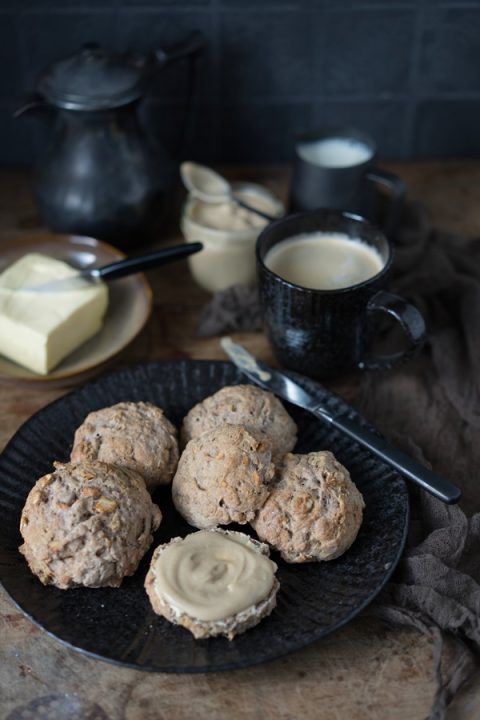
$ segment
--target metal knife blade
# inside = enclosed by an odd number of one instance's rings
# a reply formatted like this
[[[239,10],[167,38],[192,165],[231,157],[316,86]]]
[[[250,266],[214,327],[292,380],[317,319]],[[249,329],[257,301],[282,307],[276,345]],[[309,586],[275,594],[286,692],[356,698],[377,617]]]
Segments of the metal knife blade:
[[[237,367],[255,383],[292,403],[309,411],[317,410],[321,407],[317,401],[298,384],[285,375],[273,369],[253,356],[242,346],[233,342],[230,337],[225,337],[220,340],[222,348]]]
[[[313,396],[292,379],[280,371],[273,369],[253,356],[243,347],[235,343],[229,338],[222,338],[220,342],[223,349],[237,367],[257,385],[308,411],[318,418],[327,422],[369,450],[384,462],[388,464],[408,479],[419,485],[425,490],[445,503],[457,503],[461,496],[460,489],[445,479],[439,476],[409,456],[390,445],[378,435],[346,417],[335,415]]]
[[[100,276],[94,273],[95,268],[90,268],[60,279],[53,280],[19,289],[23,291],[41,293],[54,293],[69,292],[77,290],[82,290],[89,287],[92,287],[101,282]]]

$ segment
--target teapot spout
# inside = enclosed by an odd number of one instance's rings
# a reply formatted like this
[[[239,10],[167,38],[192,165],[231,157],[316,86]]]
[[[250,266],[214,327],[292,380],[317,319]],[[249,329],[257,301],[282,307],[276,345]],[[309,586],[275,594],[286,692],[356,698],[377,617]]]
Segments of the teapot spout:
[[[14,111],[13,116],[15,118],[19,117],[25,113],[33,110],[42,109],[48,106],[48,102],[39,94],[35,93],[26,97],[24,101],[21,106]]]

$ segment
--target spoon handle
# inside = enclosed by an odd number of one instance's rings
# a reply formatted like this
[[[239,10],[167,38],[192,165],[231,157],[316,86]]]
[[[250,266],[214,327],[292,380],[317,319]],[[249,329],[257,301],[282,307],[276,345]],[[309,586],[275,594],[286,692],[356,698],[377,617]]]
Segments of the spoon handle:
[[[194,242],[168,247],[146,254],[114,262],[100,268],[91,269],[91,274],[98,278],[105,280],[118,278],[184,258],[201,250],[204,246],[199,242]]]
[[[277,218],[262,211],[248,204],[241,200],[236,196],[232,194],[232,198],[235,202],[237,204],[243,208],[260,216],[270,222],[274,221]]]

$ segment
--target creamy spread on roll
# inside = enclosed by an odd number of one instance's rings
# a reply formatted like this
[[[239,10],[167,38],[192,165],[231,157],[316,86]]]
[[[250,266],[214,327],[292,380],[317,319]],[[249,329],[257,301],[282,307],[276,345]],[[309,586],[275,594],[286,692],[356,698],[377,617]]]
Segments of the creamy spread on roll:
[[[202,530],[191,534],[179,542],[172,543],[160,554],[155,563],[155,593],[166,598],[173,609],[180,614],[185,613],[202,621],[213,621],[225,619],[255,605],[266,597],[272,588],[277,567],[269,558],[255,550],[248,536],[237,534],[227,535],[223,533]]]

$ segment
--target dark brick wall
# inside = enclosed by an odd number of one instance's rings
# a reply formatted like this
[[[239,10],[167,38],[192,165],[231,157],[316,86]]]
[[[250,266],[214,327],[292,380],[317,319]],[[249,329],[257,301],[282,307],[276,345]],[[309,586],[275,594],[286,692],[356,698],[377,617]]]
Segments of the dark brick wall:
[[[290,159],[295,133],[331,123],[351,124],[371,133],[377,139],[382,158],[397,159],[480,155],[480,2],[421,0],[299,0],[57,0],[0,0],[0,164],[28,164],[46,140],[48,129],[42,118],[26,117],[14,120],[11,113],[26,92],[33,89],[38,72],[50,61],[73,51],[84,42],[95,40],[111,49],[148,50],[180,39],[191,29],[200,28],[206,36],[207,50],[202,63],[198,115],[188,155],[206,161],[277,161]],[[153,135],[172,144],[178,137],[184,103],[186,83],[184,64],[165,70],[141,112]]]

